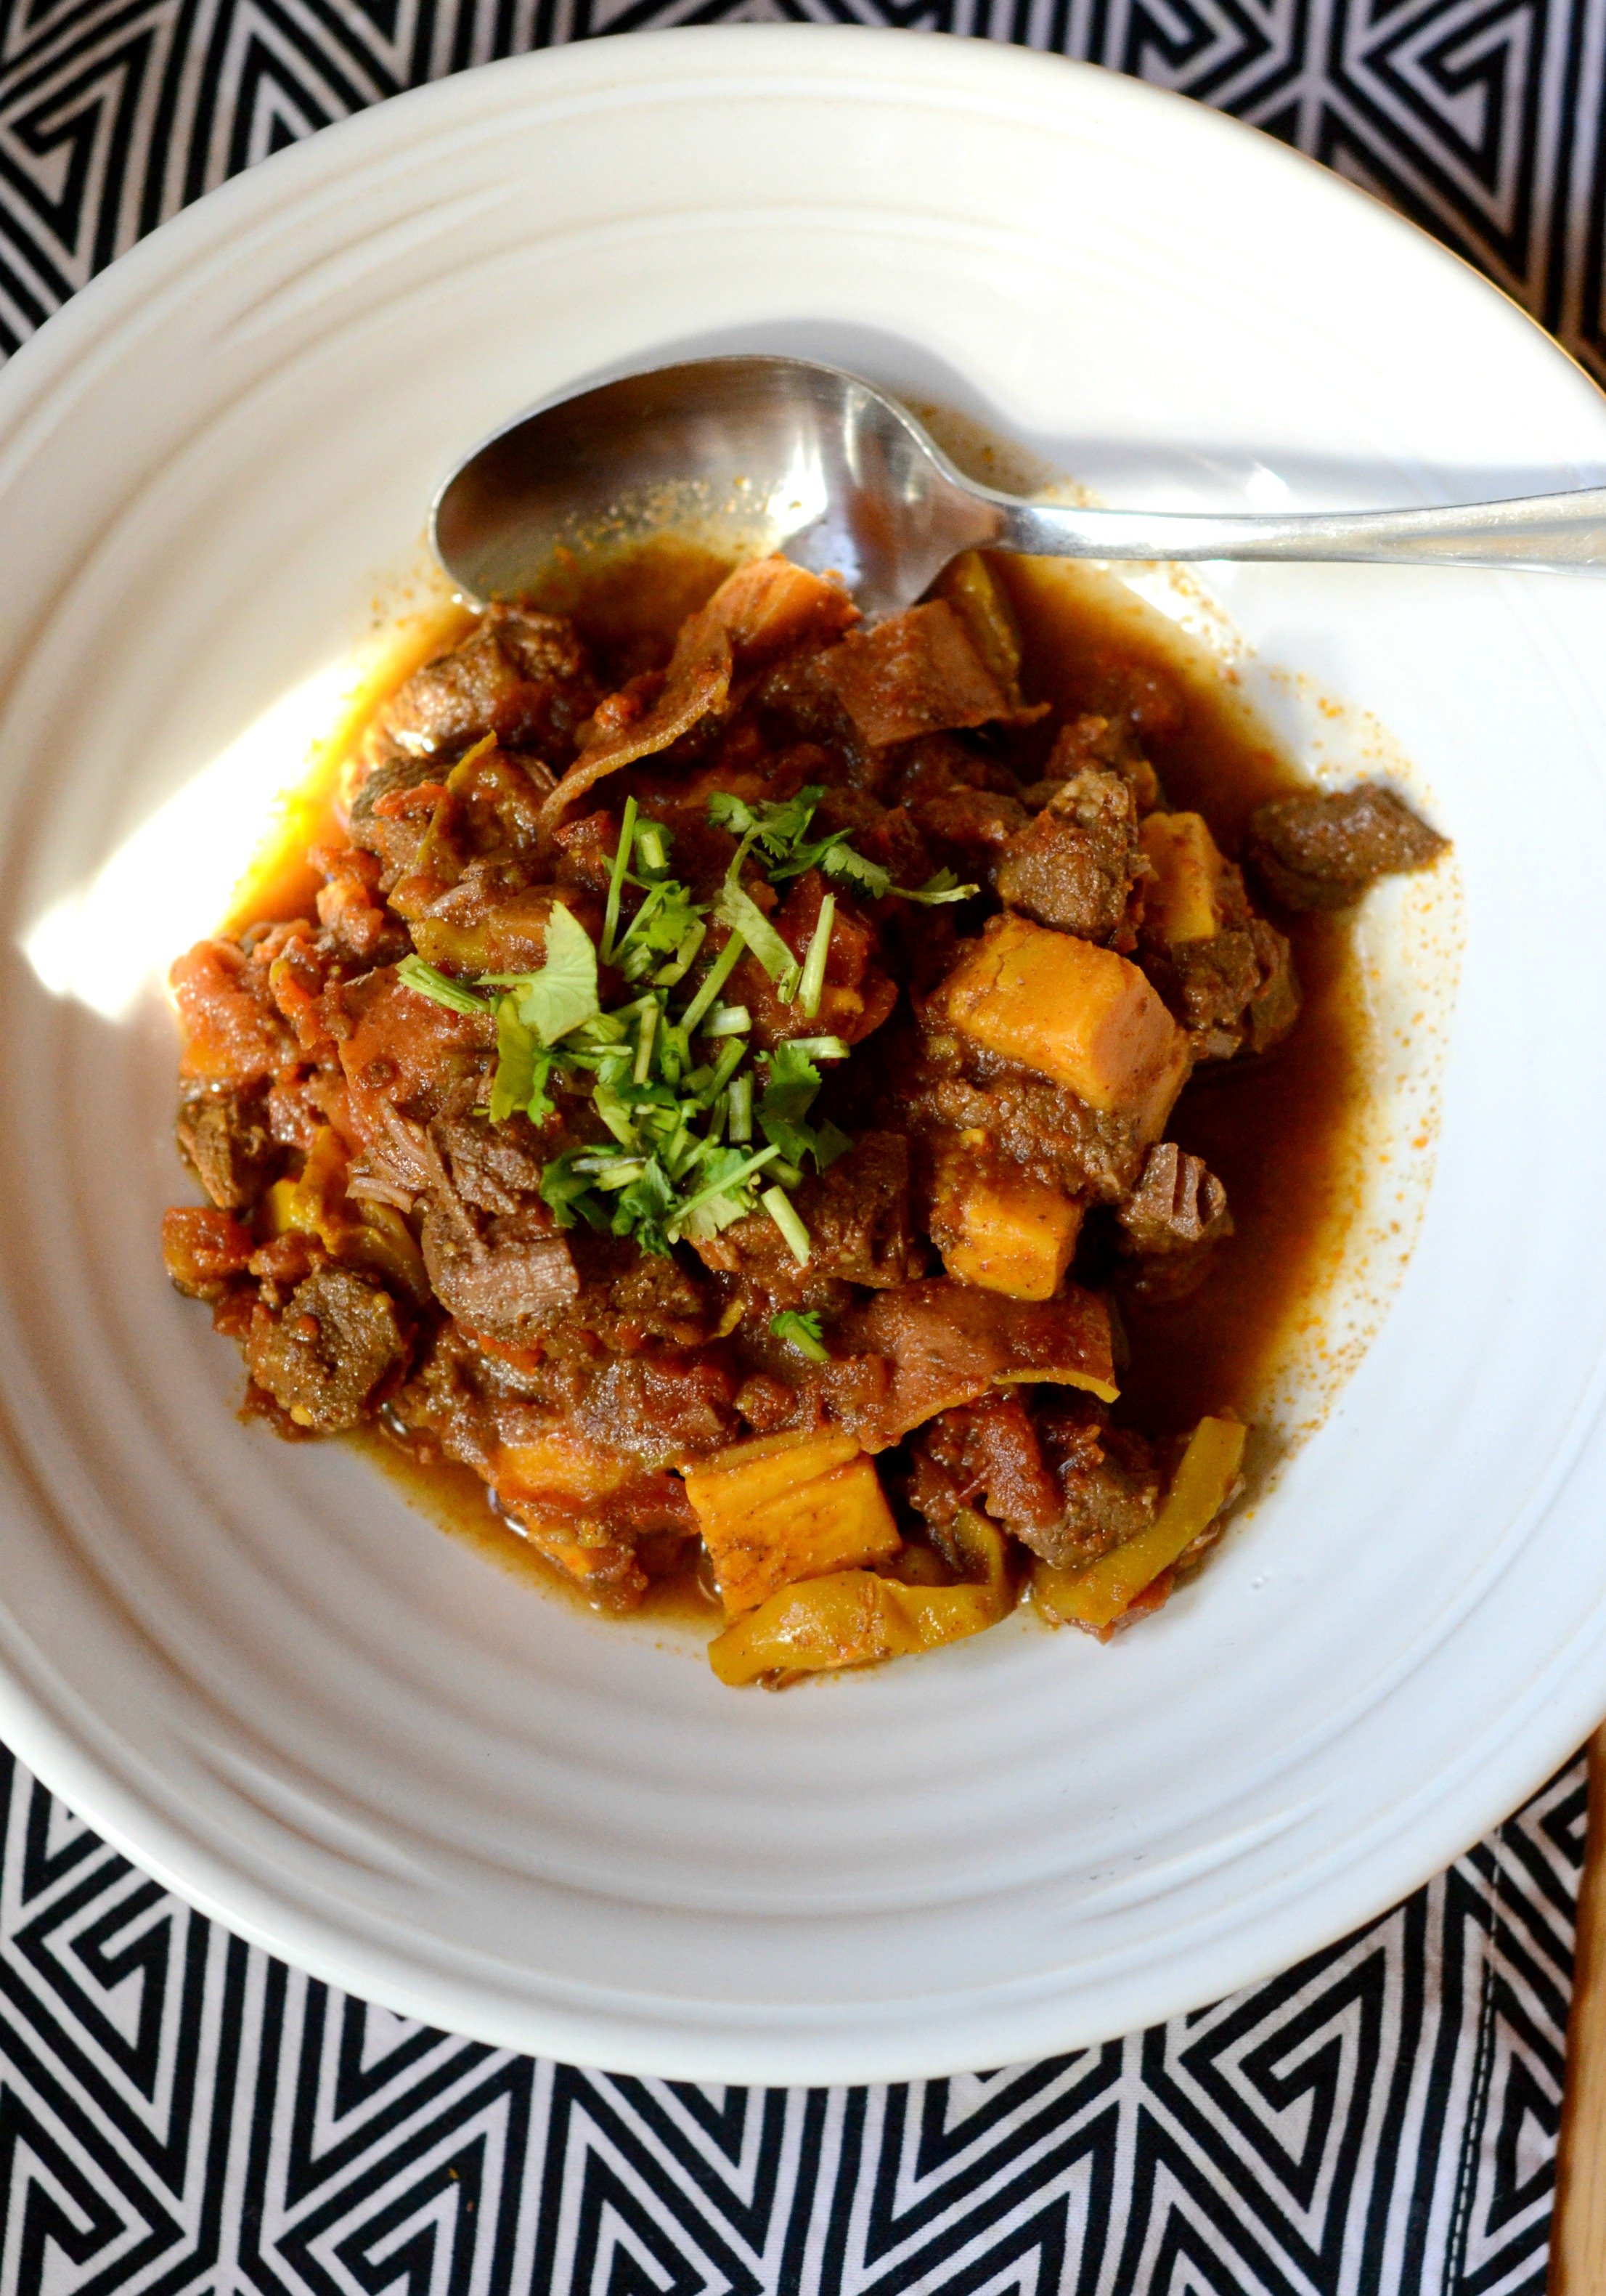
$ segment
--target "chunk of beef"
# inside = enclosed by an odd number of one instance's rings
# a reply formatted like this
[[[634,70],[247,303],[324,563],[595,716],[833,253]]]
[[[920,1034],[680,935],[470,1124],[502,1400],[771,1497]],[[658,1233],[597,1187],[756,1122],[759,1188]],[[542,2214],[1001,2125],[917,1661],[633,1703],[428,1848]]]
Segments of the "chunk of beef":
[[[425,1215],[421,1240],[426,1268],[436,1294],[449,1313],[471,1329],[507,1343],[525,1344],[543,1334],[571,1310],[580,1293],[580,1278],[566,1238],[553,1232],[545,1208],[493,1218],[482,1233],[455,1200],[436,1196]]]
[[[940,1277],[879,1293],[846,1320],[842,1335],[852,1351],[884,1358],[889,1367],[889,1385],[859,1421],[841,1414],[868,1449],[885,1447],[940,1411],[975,1401],[995,1386],[1021,1382],[1065,1382],[1114,1395],[1112,1336],[1108,1308],[1102,1299],[1072,1284],[1051,1301],[1028,1302]]]
[[[1244,1050],[1258,1054],[1272,1049],[1291,1029],[1300,1010],[1300,993],[1288,939],[1266,920],[1246,914],[1245,922],[1205,939],[1143,950],[1143,965],[1175,1017],[1189,1034],[1195,1060],[1224,1059]]]
[[[1367,782],[1341,793],[1301,795],[1263,805],[1251,816],[1246,844],[1247,858],[1271,896],[1289,909],[1339,909],[1351,905],[1380,875],[1424,869],[1446,849],[1449,841],[1422,822],[1390,790]]]
[[[736,1382],[727,1366],[718,1361],[684,1354],[651,1350],[611,1362],[589,1387],[576,1415],[576,1424],[593,1442],[627,1453],[644,1465],[658,1467],[684,1464],[729,1444],[737,1429],[733,1400]]]
[[[1174,1300],[1187,1296],[1204,1280],[1217,1243],[1233,1232],[1225,1188],[1200,1159],[1168,1142],[1151,1148],[1140,1185],[1118,1213],[1121,1249],[1138,1261],[1133,1288],[1147,1298]]]
[[[378,714],[374,727],[381,763],[386,751],[414,758],[448,756],[490,734],[511,747],[530,750],[550,763],[566,764],[573,753],[575,732],[595,709],[597,698],[581,644],[567,620],[513,607],[493,605],[461,643],[414,674]]]
[[[1063,1504],[1059,1486],[1046,1467],[1035,1426],[1018,1394],[994,1392],[973,1404],[943,1412],[921,1430],[915,1442],[910,1499],[926,1518],[940,1545],[958,1507],[979,1505],[1016,1536],[1027,1538],[1051,1537],[1062,1519]]]
[[[822,1175],[797,1192],[797,1201],[811,1237],[811,1260],[837,1278],[875,1290],[904,1283],[919,1265],[919,1250],[913,1238],[910,1212],[910,1165],[908,1142],[901,1133],[869,1130]]]
[[[819,660],[817,676],[840,701],[864,743],[878,747],[952,728],[971,727],[1012,715],[1014,706],[1005,686],[982,660],[960,615],[940,599],[886,620],[869,632],[854,632]]]
[[[1095,941],[1130,947],[1135,939],[1128,918],[1135,882],[1148,870],[1138,842],[1136,798],[1133,783],[1118,772],[1085,767],[1063,783],[1037,817],[1009,838],[995,866],[994,883],[1001,899],[1040,923]]]
[[[245,1347],[250,1377],[274,1399],[298,1426],[329,1434],[359,1424],[378,1387],[406,1363],[409,1346],[395,1301],[381,1286],[345,1267],[332,1264],[317,1268],[297,1285],[282,1314],[257,1308]]]
[[[497,1124],[472,1112],[437,1120],[429,1128],[429,1137],[445,1161],[455,1192],[464,1201],[491,1215],[510,1215],[520,1211],[538,1191],[545,1162],[536,1133],[526,1118],[518,1115]]]
[[[383,1155],[391,1146],[391,1117],[397,1111],[418,1123],[471,1109],[480,1098],[494,1056],[494,1022],[491,1017],[459,1013],[406,987],[389,967],[331,987],[326,998],[331,1031],[339,1043],[339,1057],[349,1091],[350,1119],[364,1149]]]
[[[1066,722],[1058,732],[1038,781],[1028,785],[1023,793],[1033,807],[1046,805],[1064,784],[1086,770],[1117,772],[1132,783],[1137,813],[1143,816],[1153,809],[1160,795],[1154,769],[1143,753],[1130,719],[1084,712]]]
[[[244,1091],[225,1085],[210,1085],[186,1093],[179,1106],[176,1128],[178,1147],[215,1205],[225,1210],[240,1210],[255,1204],[274,1175],[280,1153],[266,1121],[266,1103],[260,1089]]]
[[[1045,1457],[1058,1484],[1063,1506],[1059,1521],[1046,1535],[1024,1526],[1018,1534],[1050,1563],[1062,1567],[1086,1563],[1145,1530],[1158,1515],[1164,1480],[1151,1446],[1139,1434],[1109,1426],[1107,1408],[1089,1396],[1062,1393],[1039,1396],[1037,1423]]]
[[[919,832],[942,863],[962,875],[965,882],[985,882],[996,864],[1027,827],[1029,818],[1023,805],[1013,796],[984,789],[963,786],[933,791],[913,800],[909,810]]]
[[[709,1337],[707,1301],[702,1283],[677,1256],[645,1253],[610,1238],[577,1231],[569,1240],[584,1279],[579,1316],[605,1346],[627,1349],[655,1340],[677,1348],[691,1347]]]
[[[921,1254],[911,1232],[909,1144],[900,1133],[869,1130],[821,1175],[808,1177],[792,1196],[810,1236],[809,1281],[826,1279],[881,1290],[903,1283],[918,1267]],[[791,1304],[802,1275],[790,1247],[767,1213],[758,1211],[697,1246],[705,1265],[722,1273],[740,1275]]]
[[[1073,1197],[1103,1203],[1118,1201],[1137,1181],[1146,1145],[1138,1125],[1129,1115],[1094,1110],[1075,1094],[1037,1073],[975,1048],[944,1029],[930,1029],[913,1056],[905,1046],[891,1065],[881,1105],[881,1121],[899,1124],[914,1136],[940,1140],[968,1133],[977,1147],[985,1142],[997,1160]]]

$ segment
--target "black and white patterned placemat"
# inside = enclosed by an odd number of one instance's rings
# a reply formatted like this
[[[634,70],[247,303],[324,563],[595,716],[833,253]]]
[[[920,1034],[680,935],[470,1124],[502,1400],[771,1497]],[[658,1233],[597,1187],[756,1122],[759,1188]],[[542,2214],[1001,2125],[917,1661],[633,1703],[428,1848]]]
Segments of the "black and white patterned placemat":
[[[522,2059],[411,2024],[286,1970],[164,1894],[0,1756],[0,2296],[1543,2296],[1584,1812],[1582,1763],[1403,1907],[1276,1980],[1143,2035],[1037,2065],[881,2090],[737,2092],[614,2078]],[[1520,299],[1606,380],[1606,0],[0,0],[0,353],[14,348],[88,277],[184,201],[284,144],[417,82],[534,45],[652,24],[779,15],[930,26],[1062,49],[1189,92],[1295,143],[1415,216]]]

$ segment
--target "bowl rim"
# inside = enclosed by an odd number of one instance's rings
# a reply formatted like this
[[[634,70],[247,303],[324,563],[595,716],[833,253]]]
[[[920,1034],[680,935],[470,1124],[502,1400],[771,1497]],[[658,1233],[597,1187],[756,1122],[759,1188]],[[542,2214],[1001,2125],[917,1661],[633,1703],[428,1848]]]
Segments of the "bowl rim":
[[[1299,168],[1377,230],[1390,232],[1499,299],[1574,375],[1604,416],[1606,402],[1586,370],[1513,298],[1416,224],[1278,139],[1187,97],[1091,63],[963,35],[867,27],[745,24],[676,27],[533,51],[404,92],[262,161],[168,219],[89,283],[43,325],[0,372],[0,486],[37,425],[70,420],[75,377],[115,351],[126,328],[159,325],[161,292],[225,253],[237,234],[376,157],[537,91],[612,94],[635,83],[712,71],[715,85],[745,70],[777,71],[792,88],[811,66],[875,78],[885,90],[932,68],[1037,104],[1073,74],[1138,124],[1191,121],[1187,133],[1241,145],[1255,135],[1266,165]],[[590,2008],[568,2019],[548,1995],[537,2008],[544,2038],[533,2042],[530,2007],[448,1977],[439,1964],[420,1978],[406,1955],[260,1886],[179,1824],[159,1798],[142,1793],[133,1750],[98,1746],[55,1682],[45,1680],[0,1607],[0,1731],[20,1759],[123,1854],[228,1929],[357,1995],[499,2044],[644,2072],[755,2080],[901,2079],[956,2069],[940,2038],[907,2047],[898,2062],[854,2061],[852,2048],[832,2044],[826,2071],[793,2061],[767,2074],[742,2054],[746,2042],[710,2020],[697,2042],[624,2009],[612,2030]],[[1304,1898],[1276,1915],[1278,1968],[1368,1918],[1446,1864],[1566,1759],[1598,1718],[1606,1693],[1606,1619],[1557,1655],[1542,1709],[1494,1755],[1484,1747],[1423,1812],[1384,1828],[1344,1888],[1329,1888],[1319,1923],[1303,1919]],[[1149,2022],[1271,1972],[1244,1968],[1222,1939],[1192,1954],[1185,1994],[1143,2012]],[[48,1516],[53,1504],[0,1412],[5,1475],[29,1487],[29,1504]],[[1046,2031],[1055,2049],[1109,2037],[1099,2031]]]

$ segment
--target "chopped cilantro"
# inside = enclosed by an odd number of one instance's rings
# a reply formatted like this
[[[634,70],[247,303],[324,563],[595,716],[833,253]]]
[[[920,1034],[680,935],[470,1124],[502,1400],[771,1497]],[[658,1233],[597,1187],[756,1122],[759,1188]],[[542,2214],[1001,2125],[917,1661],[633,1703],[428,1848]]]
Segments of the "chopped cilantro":
[[[414,955],[403,959],[396,968],[397,978],[408,988],[450,1010],[464,1014],[484,1015],[491,1010],[487,999]]]
[[[787,1310],[777,1314],[770,1320],[769,1332],[775,1337],[794,1346],[810,1360],[823,1364],[831,1359],[823,1341],[821,1322],[818,1312]]]
[[[725,877],[715,909],[715,915],[735,933],[739,933],[774,982],[782,1003],[790,1003],[796,992],[801,971],[790,947],[766,915],[733,875]]]
[[[807,1157],[822,1171],[850,1144],[846,1135],[832,1123],[815,1128],[805,1121],[823,1081],[814,1061],[797,1041],[782,1041],[766,1057],[767,1080],[758,1108],[758,1123],[765,1137],[799,1171]]]
[[[733,868],[755,848],[770,882],[778,883],[815,866],[856,886],[873,899],[891,896],[929,906],[967,899],[979,890],[975,884],[961,885],[951,870],[939,870],[919,889],[895,886],[887,869],[858,853],[848,841],[850,832],[838,831],[809,842],[806,837],[816,808],[826,792],[822,785],[810,785],[787,801],[751,807],[729,793],[717,793],[709,800],[709,820],[736,833],[742,840]]]
[[[760,1201],[790,1247],[799,1266],[808,1266],[810,1255],[810,1240],[807,1230],[790,1199],[780,1186],[774,1185],[763,1192]]]

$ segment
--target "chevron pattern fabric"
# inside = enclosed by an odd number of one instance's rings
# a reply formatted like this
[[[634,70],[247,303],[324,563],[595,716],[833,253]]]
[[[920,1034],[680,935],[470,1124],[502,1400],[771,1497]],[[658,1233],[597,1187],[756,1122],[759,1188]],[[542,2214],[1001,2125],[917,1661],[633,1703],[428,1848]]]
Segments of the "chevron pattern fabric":
[[[1585,1797],[1581,1761],[1426,1890],[1282,1978],[1149,2032],[1038,2064],[880,2089],[741,2092],[616,2077],[535,2062],[421,2027],[337,1993],[232,1939],[128,1866],[16,1766],[4,1772],[0,1886],[0,2287],[7,2296],[1543,2296]]]
[[[530,47],[645,26],[763,16],[858,20],[992,37],[1088,58],[1199,97],[1291,142],[1406,210],[1482,268],[1550,326],[1598,376],[1606,377],[1606,0],[0,0],[0,350],[13,348],[77,287],[179,206],[283,144],[416,83]]]
[[[875,2090],[736,2092],[619,2078],[527,2060],[412,2024],[294,1972],[217,1929],[131,1867],[0,1751],[0,2296],[1543,2296],[1585,1803],[1581,1761],[1416,1898],[1277,1980],[1148,2033],[1035,2065]],[[1606,0],[0,0],[0,355],[16,348],[86,280],[182,204],[282,145],[410,85],[529,47],[652,24],[778,14],[933,27],[1062,50],[1186,91],[1290,140],[1419,218],[1528,306],[1606,381]]]

